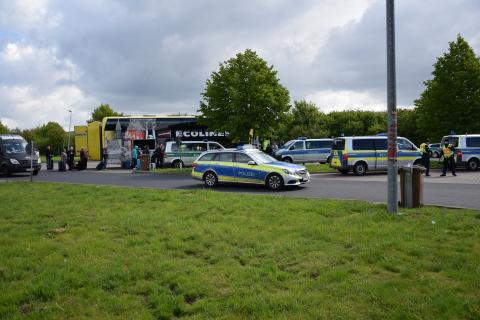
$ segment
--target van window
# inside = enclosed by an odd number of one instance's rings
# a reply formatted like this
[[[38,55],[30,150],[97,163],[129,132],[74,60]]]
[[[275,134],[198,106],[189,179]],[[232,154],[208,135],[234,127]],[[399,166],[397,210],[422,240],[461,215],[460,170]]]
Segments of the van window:
[[[446,138],[445,136],[442,140],[441,146],[443,147],[445,143],[450,144],[451,144],[455,147],[458,147],[458,137],[448,136]]]
[[[217,161],[226,162],[233,162],[233,153],[227,152],[229,153],[219,153],[219,156],[217,157]]]
[[[214,143],[210,142],[209,145],[209,149],[212,150],[216,150],[223,149],[223,148],[220,144],[216,143]]]
[[[306,149],[317,149],[321,148],[321,141],[306,141],[305,143],[306,145]]]
[[[197,160],[199,161],[213,161],[214,158],[216,154],[214,153],[208,153],[202,156],[202,157]]]
[[[387,144],[387,139],[375,139],[375,149],[378,150],[386,150],[388,149]]]
[[[205,143],[193,143],[192,145],[191,143],[191,148],[193,151],[202,152],[207,150],[207,144]]]
[[[411,143],[406,140],[402,139],[398,139],[397,142],[398,149],[401,150],[405,151],[412,150],[416,150],[416,147],[411,144]]]
[[[292,147],[290,147],[290,150],[303,150],[304,148],[304,141],[298,141],[294,143]]]
[[[345,148],[345,139],[335,139],[332,143],[332,149],[335,150],[344,150]]]
[[[376,139],[354,139],[352,144],[353,150],[375,150],[375,144],[374,140]]]
[[[480,148],[480,137],[467,137],[466,140],[466,147],[471,147]]]

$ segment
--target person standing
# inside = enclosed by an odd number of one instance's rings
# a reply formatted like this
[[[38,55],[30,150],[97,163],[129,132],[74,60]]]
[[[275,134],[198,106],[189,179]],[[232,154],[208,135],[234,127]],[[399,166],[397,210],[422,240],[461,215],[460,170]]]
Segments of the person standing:
[[[428,141],[426,142],[421,144],[420,147],[421,155],[422,159],[422,163],[426,170],[426,176],[430,176],[429,172],[430,164],[430,156],[431,152],[429,148],[429,143]]]
[[[67,163],[70,171],[74,169],[74,161],[75,155],[74,150],[72,145],[69,150],[67,152]]]
[[[135,145],[132,149],[131,154],[132,161],[131,166],[132,169],[136,167],[137,163],[138,155],[139,155],[138,146]]]
[[[107,164],[109,155],[108,152],[108,148],[106,147],[104,148],[103,149],[102,157],[103,159],[104,166],[105,170],[107,168]]]
[[[455,169],[455,161],[454,159],[455,149],[453,145],[446,142],[443,149],[441,151],[441,157],[443,157],[443,172],[440,176],[446,176],[447,168],[448,167],[451,171],[453,176],[456,176]]]
[[[163,168],[165,153],[165,148],[163,144],[160,144],[158,148],[156,159],[156,167]]]
[[[46,158],[47,170],[52,170],[53,168],[52,156],[53,156],[50,145],[48,145],[45,154]]]
[[[88,152],[84,149],[86,148],[82,147],[80,153],[80,160],[78,166],[78,170],[84,170],[87,168],[88,158]]]

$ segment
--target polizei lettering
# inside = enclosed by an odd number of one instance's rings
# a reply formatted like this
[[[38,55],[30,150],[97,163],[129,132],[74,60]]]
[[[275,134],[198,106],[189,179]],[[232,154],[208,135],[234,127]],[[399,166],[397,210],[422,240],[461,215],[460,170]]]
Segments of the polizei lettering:
[[[175,137],[186,138],[207,137],[223,137],[228,136],[229,133],[227,132],[204,131],[202,130],[183,130],[181,131],[175,131]]]

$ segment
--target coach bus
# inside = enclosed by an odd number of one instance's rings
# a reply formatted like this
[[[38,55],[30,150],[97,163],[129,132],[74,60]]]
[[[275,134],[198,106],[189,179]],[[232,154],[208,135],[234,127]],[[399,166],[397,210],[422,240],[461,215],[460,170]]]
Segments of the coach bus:
[[[133,146],[137,146],[142,149],[147,145],[150,150],[154,150],[159,144],[168,141],[175,140],[179,138],[185,141],[200,141],[207,140],[216,141],[226,146],[230,145],[228,138],[228,132],[217,132],[209,130],[206,126],[198,124],[197,117],[193,116],[119,116],[115,117],[105,117],[102,122],[92,122],[85,126],[75,126],[75,144],[77,154],[83,146],[89,151],[89,158],[92,160],[100,160],[103,148],[108,146],[109,156],[109,162],[114,163],[120,163],[120,159],[123,153],[129,156]]]

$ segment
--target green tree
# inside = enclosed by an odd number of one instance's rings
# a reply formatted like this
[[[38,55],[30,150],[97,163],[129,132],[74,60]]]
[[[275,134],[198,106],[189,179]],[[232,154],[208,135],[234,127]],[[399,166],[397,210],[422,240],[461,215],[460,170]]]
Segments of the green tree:
[[[448,52],[439,57],[434,65],[433,78],[424,82],[426,87],[420,98],[415,101],[417,108],[417,125],[420,133],[432,141],[438,141],[444,135],[449,134],[452,128],[458,133],[471,133],[480,131],[480,60],[466,41],[458,34],[456,41],[450,43]]]
[[[41,153],[45,152],[46,148],[50,145],[52,150],[55,154],[59,154],[64,147],[66,139],[66,133],[64,129],[56,122],[49,122],[46,124],[42,125],[35,128],[21,131],[21,135],[28,141],[34,141]]]
[[[278,132],[280,133],[276,136],[282,140],[287,140],[301,136],[304,136],[312,138],[328,137],[328,131],[326,125],[326,115],[320,111],[313,102],[307,102],[305,99],[300,101],[295,101],[293,106],[286,116],[286,119]]]
[[[91,114],[91,119],[87,121],[89,122],[98,121],[102,121],[104,117],[115,116],[123,116],[123,113],[120,113],[116,112],[107,104],[102,103],[99,107],[95,108]]]
[[[1,120],[0,122],[0,134],[4,134],[9,132],[9,130],[7,126],[1,123]]]
[[[418,132],[417,127],[417,117],[416,110],[412,109],[397,109],[397,119],[398,127],[397,132],[399,136],[406,137],[417,145],[425,141],[425,137]]]
[[[203,99],[198,110],[201,114],[200,121],[214,130],[221,131],[228,131],[233,141],[248,140],[250,128],[254,130],[254,136],[266,137],[272,135],[279,127],[281,122],[285,120],[286,113],[289,109],[289,91],[280,84],[273,66],[268,66],[266,61],[260,58],[254,51],[247,49],[244,53],[239,53],[233,58],[221,63],[218,71],[212,72],[211,76],[206,82],[206,87],[202,95]]]

